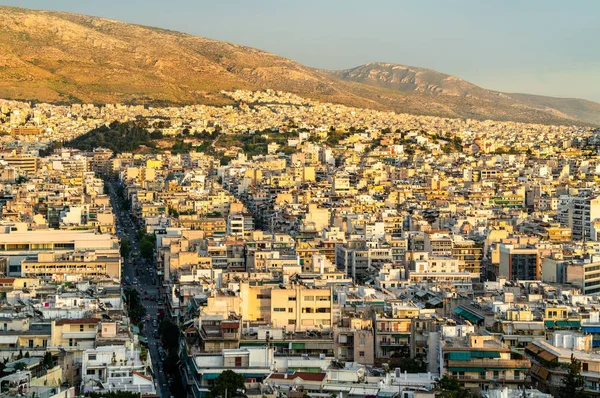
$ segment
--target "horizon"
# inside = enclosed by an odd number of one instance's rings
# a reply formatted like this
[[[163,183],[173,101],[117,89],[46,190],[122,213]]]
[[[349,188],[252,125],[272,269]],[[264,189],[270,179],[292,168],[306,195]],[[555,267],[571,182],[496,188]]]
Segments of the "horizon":
[[[426,10],[433,1],[426,1],[420,5],[404,4],[383,0],[372,7],[353,0],[344,2],[345,8],[336,9],[337,0],[317,8],[314,0],[303,3],[282,5],[272,0],[254,2],[252,7],[236,0],[217,4],[199,4],[186,0],[181,0],[166,6],[161,1],[151,0],[144,2],[133,0],[124,4],[109,0],[101,4],[73,3],[67,0],[57,0],[49,4],[40,0],[32,1],[0,0],[1,5],[31,9],[77,13],[172,30],[255,48],[279,55],[315,69],[344,70],[370,63],[391,63],[432,70],[454,76],[488,90],[565,98],[577,98],[600,103],[600,55],[589,50],[600,31],[593,18],[594,12],[579,11],[587,5],[600,12],[600,3],[585,1],[569,6],[557,1],[542,2],[537,0],[523,4],[511,0],[499,6],[478,4],[475,0],[460,0],[457,5],[439,4],[435,10]],[[362,21],[363,28],[349,31],[347,25],[353,26]],[[392,26],[388,22],[398,17],[405,18]],[[385,14],[380,11],[382,5],[391,10]],[[411,40],[403,40],[411,32]]]

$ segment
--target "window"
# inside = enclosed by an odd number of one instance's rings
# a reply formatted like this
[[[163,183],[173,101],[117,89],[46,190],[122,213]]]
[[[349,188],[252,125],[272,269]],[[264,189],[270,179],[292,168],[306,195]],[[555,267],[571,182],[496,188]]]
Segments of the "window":
[[[295,308],[290,308],[292,307],[288,308],[288,312],[291,313],[293,313],[294,309]]]
[[[305,299],[305,301],[314,301],[315,299],[315,297],[313,296],[306,296]]]
[[[71,339],[73,338],[69,339],[69,346],[73,346],[73,339]]]
[[[288,296],[288,301],[296,301],[296,296]]]
[[[359,351],[359,357],[361,357],[361,358],[365,356],[365,351]]]
[[[28,342],[28,346],[29,348],[33,348],[34,346],[34,342],[33,340],[29,340]]]
[[[317,299],[319,301],[330,301],[330,297],[328,296],[318,296]]]
[[[242,357],[235,357],[235,366],[237,367],[241,367],[242,365]]]
[[[365,338],[363,337],[362,336],[359,340],[359,345],[365,345]]]
[[[96,354],[91,354],[88,356],[88,360],[93,361],[95,361],[97,357]]]
[[[494,371],[493,374],[493,378],[495,379],[499,378],[499,371]]]
[[[93,324],[91,324],[87,327],[90,329],[95,329],[96,326]]]
[[[83,332],[84,330],[84,325],[80,325],[80,332]]]
[[[274,312],[285,312],[286,309],[284,308],[274,308],[274,310],[273,308]]]
[[[582,371],[588,371],[588,368],[589,364],[585,362],[583,362],[582,365]]]
[[[316,311],[318,313],[330,313],[330,308],[317,308]]]
[[[294,319],[289,319],[288,321],[288,325],[296,325],[296,320]]]
[[[93,375],[95,374],[95,370],[93,369],[88,369],[86,373],[88,375]]]

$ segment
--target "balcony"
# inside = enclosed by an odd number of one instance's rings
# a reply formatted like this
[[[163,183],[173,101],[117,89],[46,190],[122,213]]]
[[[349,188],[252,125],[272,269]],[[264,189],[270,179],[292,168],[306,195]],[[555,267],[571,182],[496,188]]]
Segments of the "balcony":
[[[447,367],[450,368],[454,367],[465,368],[474,368],[497,369],[524,369],[528,370],[531,365],[530,361],[526,360],[505,359],[472,359],[467,361],[451,360],[447,360]]]

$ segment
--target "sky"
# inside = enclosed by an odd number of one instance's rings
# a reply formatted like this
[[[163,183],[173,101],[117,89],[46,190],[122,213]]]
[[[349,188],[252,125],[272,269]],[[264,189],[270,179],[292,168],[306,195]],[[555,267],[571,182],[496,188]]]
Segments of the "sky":
[[[600,1],[596,0],[420,0],[416,1],[394,0],[211,0],[0,0],[0,4],[80,13],[169,29],[257,48],[289,58],[311,67],[327,69],[345,69],[371,62],[388,62],[428,68],[456,76],[488,89],[563,97],[577,97],[600,102],[600,24],[597,19],[600,14]]]

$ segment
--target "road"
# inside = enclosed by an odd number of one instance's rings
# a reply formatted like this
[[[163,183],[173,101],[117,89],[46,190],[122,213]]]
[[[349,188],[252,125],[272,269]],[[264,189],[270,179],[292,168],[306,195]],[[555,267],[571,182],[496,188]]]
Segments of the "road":
[[[147,339],[149,352],[151,357],[156,390],[161,398],[170,396],[166,378],[162,370],[162,359],[159,350],[160,339],[158,335],[158,310],[159,288],[157,284],[156,266],[150,262],[141,257],[139,243],[137,239],[137,231],[129,209],[123,209],[117,196],[116,188],[118,183],[114,182],[107,182],[112,206],[116,216],[119,239],[128,239],[132,250],[128,258],[124,260],[122,272],[122,283],[124,288],[133,287],[137,289],[142,299],[148,316],[142,333]],[[125,282],[128,277],[129,285]]]

